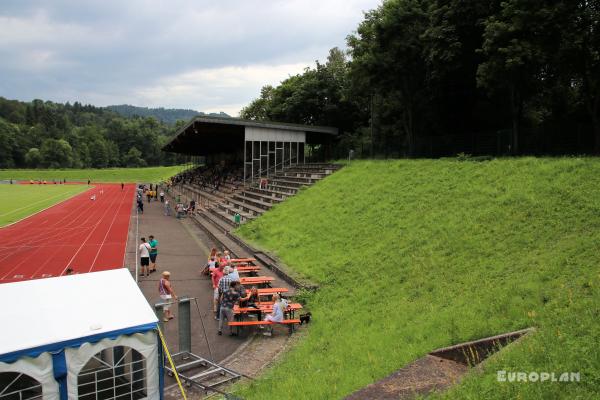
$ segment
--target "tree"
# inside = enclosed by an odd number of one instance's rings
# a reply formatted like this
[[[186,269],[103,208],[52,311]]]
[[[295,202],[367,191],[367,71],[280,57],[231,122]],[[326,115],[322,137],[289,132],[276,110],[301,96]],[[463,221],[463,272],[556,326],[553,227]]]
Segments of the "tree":
[[[14,125],[7,122],[2,118],[0,118],[0,168],[13,168],[15,165],[14,155],[16,148],[16,138],[18,135],[18,128]]]
[[[40,150],[40,154],[43,166],[49,168],[67,168],[71,167],[73,160],[72,147],[65,139],[45,139],[42,143]]]
[[[240,112],[240,117],[248,120],[265,121],[270,119],[270,111],[273,94],[274,90],[273,86],[269,85],[264,85],[261,89],[260,97],[254,100],[247,106],[243,108]]]
[[[123,164],[128,167],[142,167],[146,166],[146,162],[141,158],[142,153],[134,145],[129,149],[128,153],[124,155],[123,160]]]
[[[414,155],[416,151],[416,138],[422,128],[421,123],[427,113],[426,101],[428,96],[425,78],[424,42],[420,39],[428,27],[427,10],[430,2],[423,0],[390,0],[385,2],[378,8],[366,14],[365,19],[359,26],[355,35],[349,36],[348,43],[353,60],[351,67],[354,79],[363,80],[362,87],[370,89],[372,96],[375,92],[381,101],[382,108],[379,113],[383,122],[392,125],[384,131],[383,144],[385,151],[390,148],[397,148],[402,142],[409,155]],[[402,135],[400,141],[394,140],[399,131]]]
[[[25,161],[28,167],[36,168],[40,166],[42,162],[42,157],[38,148],[30,148],[26,154],[25,157]]]

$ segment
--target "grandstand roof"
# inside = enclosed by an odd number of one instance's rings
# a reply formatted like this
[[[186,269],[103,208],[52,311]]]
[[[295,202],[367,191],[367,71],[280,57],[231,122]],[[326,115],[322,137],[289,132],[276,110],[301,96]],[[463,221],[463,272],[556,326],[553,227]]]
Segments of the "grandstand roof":
[[[163,147],[163,151],[195,155],[206,155],[221,152],[225,149],[229,151],[243,148],[245,127],[255,127],[285,131],[306,132],[306,143],[311,144],[317,144],[331,141],[338,133],[338,128],[265,121],[255,121],[232,118],[201,116],[197,116],[177,131],[174,137]]]

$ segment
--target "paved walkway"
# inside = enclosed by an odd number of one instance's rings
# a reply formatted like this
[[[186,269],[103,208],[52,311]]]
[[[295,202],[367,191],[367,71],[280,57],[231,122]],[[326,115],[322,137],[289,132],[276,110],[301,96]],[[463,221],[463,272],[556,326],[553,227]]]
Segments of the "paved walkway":
[[[212,287],[208,278],[201,275],[200,271],[206,262],[212,242],[196,225],[191,219],[178,220],[173,217],[164,217],[162,203],[154,201],[150,203],[144,202],[144,214],[139,216],[139,237],[147,237],[152,234],[159,242],[158,271],[149,277],[139,277],[139,284],[142,291],[152,306],[160,300],[158,293],[158,283],[161,271],[170,270],[174,290],[179,297],[187,296],[197,298],[200,314],[192,302],[192,351],[201,356],[218,362],[230,355],[243,343],[243,339],[217,335],[217,321],[214,320],[212,310]],[[175,319],[165,324],[165,334],[169,349],[173,353],[178,352],[178,331],[177,308],[173,307]],[[136,222],[134,213],[131,221],[126,263],[133,275],[135,275],[135,252]]]

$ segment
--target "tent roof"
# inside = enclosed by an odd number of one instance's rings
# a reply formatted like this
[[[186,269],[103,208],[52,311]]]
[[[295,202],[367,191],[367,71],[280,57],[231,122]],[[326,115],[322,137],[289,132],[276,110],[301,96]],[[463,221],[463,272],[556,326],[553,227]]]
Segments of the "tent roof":
[[[0,355],[69,341],[88,336],[95,336],[145,325],[157,323],[156,316],[127,269],[121,268],[113,270],[59,277],[0,284],[0,300],[2,307],[3,328],[0,332]]]

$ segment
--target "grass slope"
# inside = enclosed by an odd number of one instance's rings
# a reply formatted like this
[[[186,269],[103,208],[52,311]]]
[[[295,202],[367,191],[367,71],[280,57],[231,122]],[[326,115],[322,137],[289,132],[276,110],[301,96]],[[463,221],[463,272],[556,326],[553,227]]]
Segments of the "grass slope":
[[[0,185],[0,227],[10,224],[38,211],[67,199],[83,191],[88,189],[88,185],[16,185]]]
[[[523,158],[480,163],[436,160],[374,161],[356,162],[238,230],[242,236],[261,247],[274,250],[285,263],[322,286],[316,293],[303,295],[313,316],[308,335],[259,380],[239,389],[246,398],[340,398],[387,375],[436,348],[535,325],[538,332],[486,362],[482,373],[474,369],[462,383],[444,395],[449,398],[494,399],[521,398],[600,398],[600,185],[600,159],[543,159]],[[518,371],[581,372],[581,383],[497,383],[496,370]]]
[[[8,169],[0,170],[0,180],[14,179],[15,180],[46,180],[50,181],[55,180],[67,179],[67,181],[86,181],[90,179],[95,182],[159,182],[175,175],[185,168],[184,166],[171,166],[169,167],[126,168],[88,169],[73,169],[53,170],[33,169],[29,170],[21,169]]]

